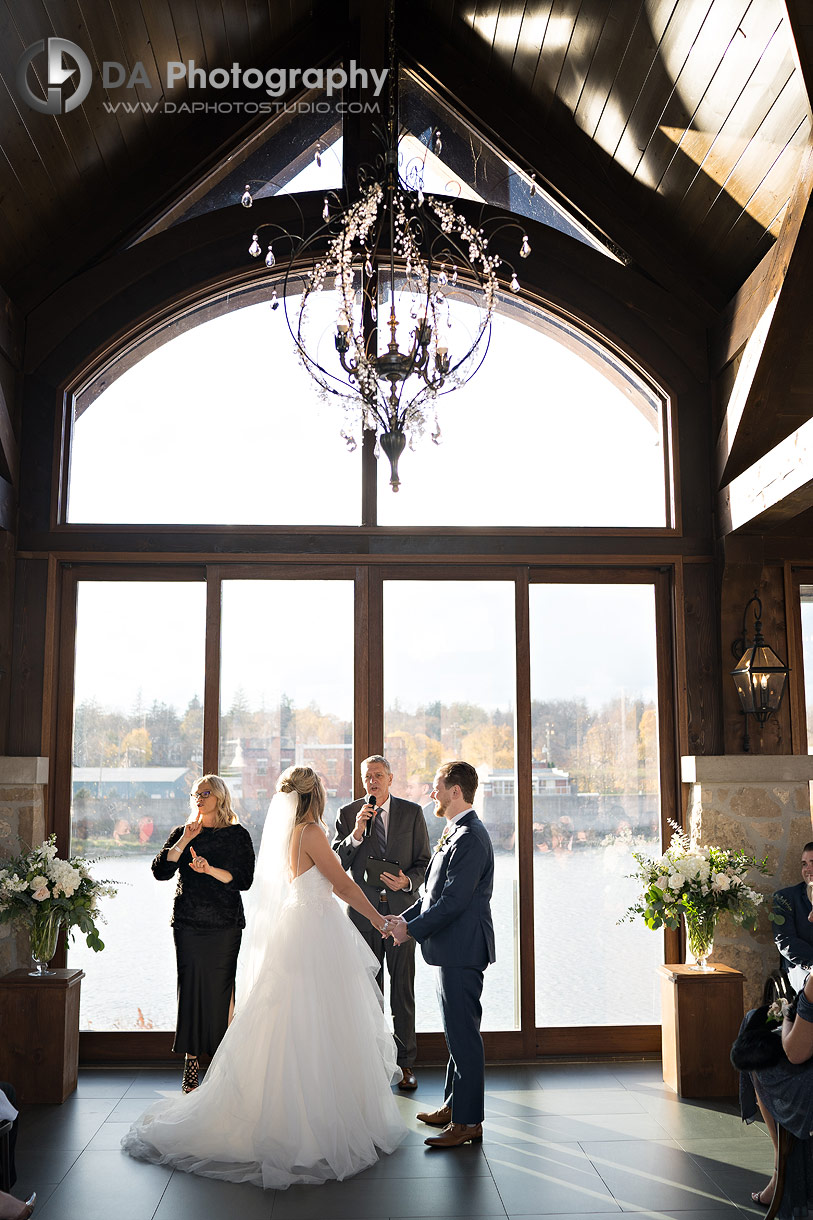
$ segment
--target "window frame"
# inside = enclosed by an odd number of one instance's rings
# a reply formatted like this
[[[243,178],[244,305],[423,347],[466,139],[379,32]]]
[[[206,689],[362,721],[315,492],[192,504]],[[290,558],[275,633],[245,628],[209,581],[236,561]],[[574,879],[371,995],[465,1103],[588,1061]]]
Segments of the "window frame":
[[[55,708],[55,768],[49,792],[52,822],[61,846],[70,843],[73,695],[77,591],[79,580],[205,581],[207,586],[205,687],[204,691],[204,769],[216,769],[219,723],[220,672],[219,659],[221,589],[228,579],[354,579],[354,629],[355,667],[353,746],[354,795],[361,795],[360,760],[381,748],[383,735],[383,581],[513,581],[515,590],[516,702],[515,722],[520,1014],[520,1030],[485,1032],[486,1055],[491,1059],[530,1059],[559,1054],[656,1052],[660,1045],[660,1026],[549,1028],[535,1026],[535,1003],[530,650],[529,590],[532,583],[648,583],[655,586],[657,677],[662,835],[668,841],[668,821],[677,818],[680,807],[674,705],[673,573],[662,565],[609,565],[600,560],[551,565],[471,562],[400,563],[371,561],[354,565],[320,556],[314,563],[233,562],[179,564],[168,557],[167,563],[73,564],[62,567],[58,686]],[[172,1034],[165,1031],[81,1033],[80,1040],[82,1062],[169,1060]],[[446,1052],[441,1032],[419,1034],[419,1058],[425,1062],[442,1061]],[[664,960],[675,960],[679,948],[677,932],[664,934]],[[63,943],[58,965],[67,960]]]

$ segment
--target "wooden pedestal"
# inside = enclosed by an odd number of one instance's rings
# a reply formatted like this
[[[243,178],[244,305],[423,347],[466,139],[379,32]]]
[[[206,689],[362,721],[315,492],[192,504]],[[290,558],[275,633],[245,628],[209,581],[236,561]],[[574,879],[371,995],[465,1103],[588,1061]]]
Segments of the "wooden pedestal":
[[[683,1098],[735,1098],[738,1091],[738,1074],[731,1065],[729,1057],[731,1045],[736,1037],[743,1017],[743,974],[727,966],[716,966],[713,973],[703,973],[684,965],[661,965],[662,1029],[663,1079]]]
[[[78,1068],[80,986],[84,971],[76,969],[59,969],[46,978],[31,978],[26,970],[18,969],[0,978],[0,1078],[12,1082],[22,1103],[60,1104],[76,1089]]]

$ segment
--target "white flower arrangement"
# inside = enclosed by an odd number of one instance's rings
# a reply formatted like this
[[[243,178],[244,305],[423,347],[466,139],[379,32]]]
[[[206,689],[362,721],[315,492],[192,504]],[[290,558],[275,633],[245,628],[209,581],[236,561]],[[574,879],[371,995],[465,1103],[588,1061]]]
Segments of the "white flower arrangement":
[[[104,948],[96,922],[104,919],[98,908],[98,899],[116,896],[117,890],[110,881],[96,881],[88,870],[94,861],[77,856],[66,860],[57,856],[56,835],[52,835],[39,846],[4,863],[0,871],[0,923],[15,923],[30,929],[57,914],[69,932],[77,926],[85,935],[88,946],[97,952]]]
[[[715,919],[724,910],[738,923],[751,930],[755,930],[759,910],[764,897],[747,883],[748,874],[753,869],[764,875],[769,873],[766,857],[760,861],[740,850],[731,851],[718,847],[693,844],[689,836],[676,827],[669,846],[662,856],[651,859],[638,852],[631,853],[638,867],[631,875],[641,883],[642,891],[635,903],[629,907],[619,922],[631,921],[637,916],[642,917],[649,928],[656,930],[663,926],[677,929],[682,914],[688,922]],[[776,923],[785,922],[769,910],[767,918]]]

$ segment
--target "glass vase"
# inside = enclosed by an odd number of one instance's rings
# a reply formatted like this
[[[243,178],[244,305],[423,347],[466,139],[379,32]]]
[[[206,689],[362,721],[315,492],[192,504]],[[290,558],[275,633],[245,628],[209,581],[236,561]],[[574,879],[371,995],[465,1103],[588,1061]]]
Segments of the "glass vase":
[[[708,964],[707,958],[713,953],[713,945],[716,923],[716,912],[702,914],[684,914],[686,929],[687,944],[690,954],[696,960],[690,968],[703,972],[714,972],[714,967]]]
[[[48,967],[54,955],[62,922],[62,912],[56,909],[46,912],[38,913],[29,927],[30,949],[35,968],[28,973],[33,977],[45,977],[55,974]]]

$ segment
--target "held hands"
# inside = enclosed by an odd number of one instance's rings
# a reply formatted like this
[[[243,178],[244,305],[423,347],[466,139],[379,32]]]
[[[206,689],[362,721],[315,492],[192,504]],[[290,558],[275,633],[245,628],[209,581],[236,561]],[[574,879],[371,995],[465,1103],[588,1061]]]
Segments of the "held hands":
[[[408,925],[402,916],[389,916],[384,922],[384,926],[382,932],[382,936],[391,936],[396,945],[400,945],[404,943],[408,937]]]

